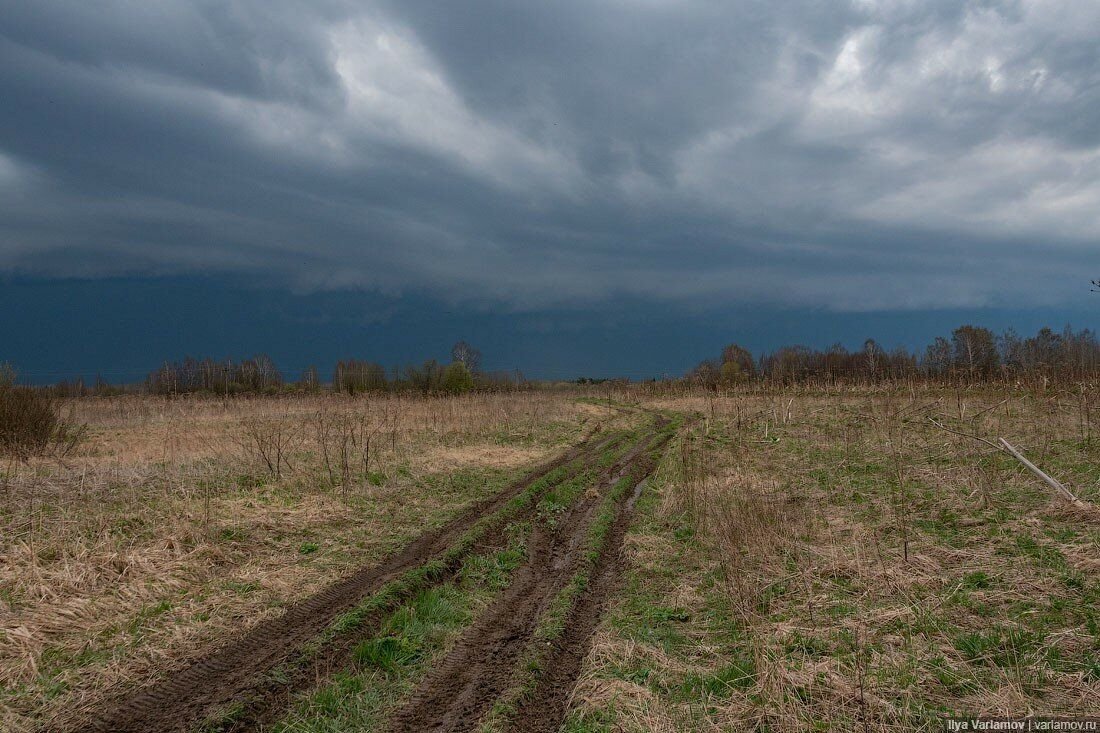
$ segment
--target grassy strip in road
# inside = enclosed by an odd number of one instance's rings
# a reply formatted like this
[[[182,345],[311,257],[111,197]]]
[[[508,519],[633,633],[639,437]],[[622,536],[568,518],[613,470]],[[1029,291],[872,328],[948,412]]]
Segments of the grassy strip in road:
[[[589,533],[584,564],[570,579],[568,583],[551,601],[547,610],[536,629],[529,647],[519,665],[520,672],[518,684],[491,709],[480,729],[481,733],[498,733],[507,729],[514,720],[519,704],[535,690],[542,675],[547,654],[552,650],[552,646],[565,630],[569,615],[577,600],[587,588],[603,547],[606,535],[615,519],[617,505],[633,487],[631,478],[623,478],[616,483],[601,509]]]
[[[453,580],[422,590],[385,620],[376,634],[355,647],[353,667],[336,675],[326,684],[297,701],[290,713],[272,729],[278,733],[337,733],[377,729],[405,695],[412,691],[420,678],[431,666],[433,662],[508,582],[511,574],[524,560],[524,545],[531,526],[525,522],[511,525],[512,541],[507,548],[495,553],[468,557]]]
[[[498,733],[513,727],[519,706],[535,691],[543,678],[547,662],[556,641],[560,639],[579,600],[588,588],[602,556],[607,550],[608,535],[619,516],[623,504],[643,477],[631,474],[618,479],[608,494],[589,530],[583,564],[550,603],[519,666],[518,682],[509,693],[495,704],[480,727],[481,733]],[[665,438],[671,437],[683,424],[683,416],[673,415],[667,424],[658,429],[648,456],[656,465],[665,449]]]

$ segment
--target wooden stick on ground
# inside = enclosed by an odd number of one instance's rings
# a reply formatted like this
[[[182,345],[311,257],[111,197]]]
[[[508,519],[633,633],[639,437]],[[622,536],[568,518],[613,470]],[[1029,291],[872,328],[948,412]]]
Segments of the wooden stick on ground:
[[[954,430],[945,426],[929,416],[929,421],[937,427],[947,432],[979,441],[999,451],[1010,454],[1023,464],[1037,476],[1060,493],[1065,499],[1078,506],[1084,506],[1085,502],[1079,499],[1062,484],[1044,472],[1032,463],[1013,446],[1001,437],[998,445],[977,435]]]
[[[1004,452],[1004,448],[986,439],[976,435],[955,430],[947,427],[933,418],[929,416],[928,419],[933,425],[947,432],[963,437],[970,438],[988,445],[998,451]]]
[[[1083,504],[1080,500],[1061,483],[1044,472],[1036,466],[1025,457],[1013,446],[1002,438],[998,441],[1006,450],[1040,478],[1063,495],[1067,500],[1075,504]]]

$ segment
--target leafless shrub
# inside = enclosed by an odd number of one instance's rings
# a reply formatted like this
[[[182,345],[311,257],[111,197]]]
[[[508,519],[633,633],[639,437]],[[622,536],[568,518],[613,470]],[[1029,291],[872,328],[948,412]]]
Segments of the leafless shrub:
[[[373,407],[369,400],[363,402],[357,411],[334,411],[323,405],[314,415],[311,421],[322,464],[331,486],[341,486],[346,497],[354,474],[360,466],[365,481],[370,475],[372,452],[375,437],[391,420],[389,403]]]
[[[34,455],[41,455],[51,451],[60,457],[68,454],[85,434],[85,426],[77,425],[62,417],[59,402],[44,391],[12,384],[13,374],[6,368],[0,376],[0,452],[24,460]]]
[[[233,438],[245,454],[258,459],[263,463],[271,477],[277,480],[282,478],[283,469],[291,470],[290,455],[300,438],[295,422],[284,419],[268,419],[262,418],[246,418],[241,421],[241,432]]]

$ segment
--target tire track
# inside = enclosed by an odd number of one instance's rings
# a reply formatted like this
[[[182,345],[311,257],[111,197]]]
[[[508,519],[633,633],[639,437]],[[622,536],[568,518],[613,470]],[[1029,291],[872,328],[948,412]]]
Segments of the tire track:
[[[622,545],[633,515],[634,505],[648,481],[648,477],[637,485],[629,499],[620,508],[608,536],[606,545],[593,571],[589,585],[568,616],[565,631],[542,661],[541,668],[546,671],[540,678],[534,692],[520,701],[508,730],[517,731],[522,728],[525,733],[557,733],[568,711],[573,690],[591,646],[591,642],[609,602],[618,586],[624,566]]]
[[[640,483],[652,470],[652,461],[642,453],[668,439],[652,432],[640,438],[631,450],[606,472],[597,493],[579,498],[552,529],[541,528],[532,533],[527,560],[495,603],[474,622],[392,719],[389,730],[402,733],[419,733],[425,731],[474,731],[492,704],[514,685],[519,661],[528,648],[537,627],[551,601],[579,569],[585,557],[588,532],[610,488],[626,476]],[[617,555],[633,501],[624,501],[617,509],[615,522],[600,557]],[[600,600],[587,601],[596,591],[585,592],[581,602],[591,604],[590,614],[574,619],[594,628],[602,608]],[[608,562],[607,575],[615,573]]]
[[[391,580],[434,559],[453,545],[462,534],[479,520],[491,516],[533,484],[556,469],[581,460],[587,463],[616,438],[612,435],[594,443],[587,441],[558,456],[491,498],[484,500],[435,530],[428,531],[379,564],[364,567],[319,592],[288,607],[284,615],[259,623],[238,639],[197,658],[159,681],[126,693],[99,710],[92,711],[64,730],[82,733],[130,733],[186,731],[207,716],[265,686],[265,672],[292,658],[303,645],[323,632],[340,615]],[[583,470],[579,465],[570,475]]]
[[[342,634],[326,643],[318,653],[302,663],[276,667],[277,674],[272,674],[234,700],[232,718],[219,722],[217,729],[223,733],[242,733],[265,730],[266,726],[279,720],[292,705],[295,693],[316,687],[335,673],[353,665],[354,651],[360,641],[373,635],[381,624],[395,609],[394,605],[388,605],[370,614],[353,632]],[[589,467],[588,462],[591,458],[617,446],[622,436],[610,436],[573,460],[584,464],[574,466],[554,483],[543,487],[518,514],[500,518],[500,523],[470,550],[455,560],[425,586],[416,588],[412,594],[454,581],[465,558],[472,554],[483,554],[501,549],[507,545],[508,537],[500,530],[513,523],[533,519],[538,513],[538,497],[553,488],[571,480]]]

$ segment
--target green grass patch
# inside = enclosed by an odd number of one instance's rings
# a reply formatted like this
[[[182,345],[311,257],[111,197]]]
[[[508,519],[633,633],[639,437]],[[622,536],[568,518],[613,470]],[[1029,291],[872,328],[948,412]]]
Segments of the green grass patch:
[[[453,580],[443,585],[421,590],[387,617],[376,633],[356,646],[353,653],[355,670],[338,675],[315,690],[298,698],[289,714],[271,729],[281,733],[304,731],[348,732],[377,729],[447,646],[470,622],[501,588],[506,578],[525,559],[522,544],[525,535],[506,549],[496,553],[468,557]]]

